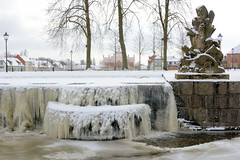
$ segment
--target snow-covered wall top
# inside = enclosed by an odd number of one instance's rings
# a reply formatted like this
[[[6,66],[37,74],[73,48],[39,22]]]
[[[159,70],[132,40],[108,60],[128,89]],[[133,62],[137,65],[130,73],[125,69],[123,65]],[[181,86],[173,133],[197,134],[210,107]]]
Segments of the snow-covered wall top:
[[[4,73],[0,74],[0,87],[21,87],[49,86],[53,87],[66,86],[73,86],[77,87],[88,86],[88,87],[95,86],[116,86],[140,84],[157,84],[167,82],[162,77],[162,73],[160,72],[147,71],[143,72],[133,71],[135,72],[125,71],[108,72],[100,71],[86,71],[82,72],[14,72]]]

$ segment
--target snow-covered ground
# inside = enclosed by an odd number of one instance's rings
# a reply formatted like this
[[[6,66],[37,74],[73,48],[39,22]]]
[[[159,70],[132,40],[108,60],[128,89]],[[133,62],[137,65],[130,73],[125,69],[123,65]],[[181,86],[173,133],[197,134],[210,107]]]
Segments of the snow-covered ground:
[[[43,85],[58,86],[67,85],[86,86],[90,87],[91,86],[123,86],[142,83],[144,84],[149,83],[147,84],[163,83],[166,81],[162,77],[162,72],[155,72],[149,71],[151,72],[125,71],[110,72],[98,71],[81,71],[79,72],[18,72],[0,73],[0,85],[9,86],[19,86]]]
[[[0,74],[0,86],[34,86],[38,85],[53,86],[71,85],[82,86],[113,86],[117,85],[117,86],[137,84],[157,84],[166,82],[163,76],[169,81],[175,81],[175,74],[178,71],[114,71],[80,71],[78,72],[10,72],[6,73],[4,72]],[[225,72],[230,75],[230,80],[216,80],[219,81],[240,81],[240,70],[229,70]],[[211,80],[201,80],[204,81],[213,81]]]

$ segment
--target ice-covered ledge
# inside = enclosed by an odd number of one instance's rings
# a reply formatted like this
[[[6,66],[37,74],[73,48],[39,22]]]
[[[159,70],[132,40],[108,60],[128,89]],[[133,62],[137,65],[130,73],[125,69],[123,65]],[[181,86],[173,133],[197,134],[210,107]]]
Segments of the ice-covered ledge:
[[[139,135],[148,135],[151,129],[149,116],[151,112],[149,105],[143,104],[124,105],[118,106],[80,106],[68,105],[61,103],[49,102],[47,106],[43,125],[43,129],[46,134],[55,138],[72,139],[100,140],[111,139],[127,138],[131,139]]]
[[[193,73],[187,72],[189,73],[176,73],[175,76],[176,79],[201,79],[199,80],[204,79],[227,79],[228,81],[229,77],[229,74],[223,73]]]

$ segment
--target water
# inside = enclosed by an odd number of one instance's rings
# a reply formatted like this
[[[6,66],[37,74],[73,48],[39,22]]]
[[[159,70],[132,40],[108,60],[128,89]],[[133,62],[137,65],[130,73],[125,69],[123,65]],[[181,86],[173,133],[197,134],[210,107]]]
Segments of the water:
[[[10,160],[14,159],[23,160],[29,159],[34,160],[151,160],[200,160],[204,159],[211,160],[235,160],[239,158],[240,154],[240,138],[226,139],[231,137],[224,137],[220,132],[221,141],[214,141],[214,137],[218,137],[218,133],[211,133],[207,132],[202,136],[197,136],[203,133],[195,132],[195,139],[201,141],[200,145],[189,146],[174,148],[168,148],[169,145],[158,147],[154,147],[147,145],[144,143],[139,143],[127,140],[103,141],[87,141],[65,140],[55,139],[39,133],[38,131],[24,133],[12,132],[8,132],[0,128],[0,160]],[[169,143],[174,144],[172,140],[178,138],[175,134],[159,133],[158,136],[165,137],[171,137],[165,144]],[[207,136],[212,137],[212,142],[204,143],[204,138],[202,137]],[[180,143],[187,143],[190,133],[189,135],[181,137],[184,140]]]

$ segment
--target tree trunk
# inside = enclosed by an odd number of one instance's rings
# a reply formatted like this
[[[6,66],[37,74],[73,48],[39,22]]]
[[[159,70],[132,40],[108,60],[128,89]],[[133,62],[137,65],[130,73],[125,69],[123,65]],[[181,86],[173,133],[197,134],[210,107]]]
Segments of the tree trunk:
[[[86,39],[87,37],[87,43],[86,48],[87,46],[87,50],[86,53],[87,51],[86,64],[86,69],[89,69],[91,66],[90,67],[91,63],[91,31],[90,24],[89,9],[89,4],[88,0],[85,0],[86,14],[86,20],[87,34]]]
[[[167,51],[168,35],[168,20],[169,14],[168,16],[169,10],[169,0],[165,0],[165,12],[164,27],[163,33],[164,35],[163,39],[164,43],[164,54],[163,52],[164,58],[164,65],[163,69],[166,70],[168,70],[167,65]]]
[[[141,52],[139,50],[139,72],[141,69]]]
[[[119,26],[119,40],[121,48],[122,54],[122,62],[123,60],[122,67],[123,71],[124,69],[128,69],[128,65],[127,61],[126,50],[124,41],[123,28],[123,19],[122,10],[121,1],[123,0],[118,0],[118,10]]]

